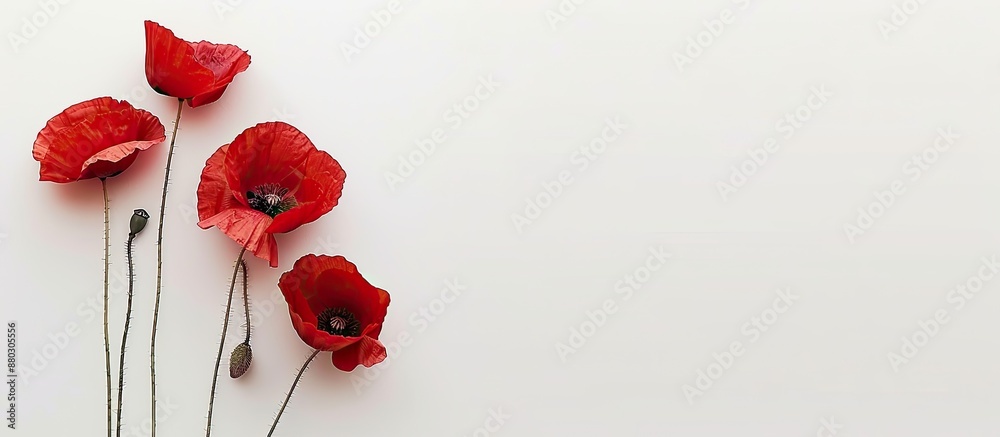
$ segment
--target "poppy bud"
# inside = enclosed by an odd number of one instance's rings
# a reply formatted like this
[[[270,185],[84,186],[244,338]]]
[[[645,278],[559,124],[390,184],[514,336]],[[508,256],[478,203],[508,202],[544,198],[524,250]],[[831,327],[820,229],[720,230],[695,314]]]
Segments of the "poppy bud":
[[[232,352],[230,360],[230,376],[234,379],[241,377],[248,371],[252,361],[252,350],[249,343],[241,343]]]
[[[149,217],[148,213],[143,209],[136,209],[131,219],[130,224],[130,234],[134,236],[143,230],[146,224]]]

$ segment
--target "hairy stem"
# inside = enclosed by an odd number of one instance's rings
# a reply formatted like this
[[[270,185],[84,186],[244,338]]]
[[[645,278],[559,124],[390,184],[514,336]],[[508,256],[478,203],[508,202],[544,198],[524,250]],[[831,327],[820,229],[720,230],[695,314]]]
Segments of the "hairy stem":
[[[320,350],[315,350],[306,360],[303,364],[293,382],[271,427],[267,437],[271,437],[286,407],[293,392],[300,380],[304,372],[313,359],[320,353]]]
[[[156,410],[155,349],[158,318],[162,281],[162,252],[163,226],[165,213],[167,190],[179,123],[184,102],[183,98],[178,100],[178,106],[169,148],[162,190],[158,224],[157,245],[157,269],[155,298],[150,346],[151,418],[151,437],[156,437]]]
[[[104,203],[104,287],[103,291],[104,307],[103,321],[105,354],[106,374],[107,406],[107,429],[108,437],[112,436],[112,401],[111,374],[109,332],[108,314],[109,312],[109,262],[110,252],[109,199],[106,178],[100,178],[103,193]]]
[[[128,333],[130,325],[134,291],[134,281],[133,242],[136,235],[131,233],[128,238],[126,250],[128,269],[128,291],[127,306],[120,351],[118,391],[116,436],[121,436],[124,375],[125,352]]]
[[[217,386],[218,375],[224,348],[225,340],[228,328],[235,285],[236,279],[243,261],[243,257],[246,251],[245,245],[239,253],[234,269],[228,296],[222,331],[211,388],[207,420],[206,433],[206,437],[210,436],[214,406],[215,395]]]
[[[248,299],[248,274],[246,262],[242,260],[240,262],[242,270],[243,300],[245,312],[246,333],[245,338],[245,343],[249,344],[251,333],[251,324]]]

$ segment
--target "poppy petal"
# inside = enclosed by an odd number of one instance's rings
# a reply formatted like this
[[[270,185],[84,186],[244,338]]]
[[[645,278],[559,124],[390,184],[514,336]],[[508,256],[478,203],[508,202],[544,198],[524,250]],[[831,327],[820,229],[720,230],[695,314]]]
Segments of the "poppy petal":
[[[301,340],[312,348],[327,351],[333,351],[342,349],[351,345],[359,340],[359,338],[344,337],[331,335],[318,329],[315,325],[302,320],[301,316],[295,313],[290,313],[293,327]]]
[[[67,182],[96,177],[110,177],[122,172],[135,161],[137,153],[165,140],[165,130],[157,118],[147,111],[139,110],[124,101],[117,101],[107,96],[73,105],[51,119],[39,133],[33,146],[33,158],[40,162],[40,181]]]
[[[317,318],[311,309],[306,299],[301,292],[302,284],[308,278],[299,274],[298,270],[293,268],[293,270],[283,273],[279,279],[278,285],[289,307],[289,312],[299,316],[301,320],[314,326],[317,326]],[[301,259],[294,264],[298,266]]]
[[[205,41],[189,42],[176,37],[173,32],[157,23],[147,20],[145,24],[146,40],[146,75],[148,83],[157,92],[187,101],[190,106],[197,107],[217,101],[223,94],[236,75],[246,70],[251,63],[249,54],[235,45],[223,44],[215,44]]]
[[[217,227],[241,246],[245,247],[258,257],[269,261],[271,267],[278,267],[276,243],[272,234],[265,233],[272,219],[267,215],[253,209],[242,207],[237,207],[224,210],[215,215],[199,221],[198,226],[204,229],[212,227]]]
[[[189,100],[190,106],[197,107],[217,101],[223,94],[236,75],[247,70],[250,64],[250,56],[237,46],[225,44],[214,44],[203,41],[198,43],[192,43],[195,59],[202,65],[212,71],[215,77],[215,83],[213,87],[203,91]]]
[[[247,206],[246,193],[266,184],[277,184],[294,192],[298,187],[307,170],[304,166],[306,159],[315,147],[303,133],[291,125],[281,122],[266,122],[244,130],[231,144],[226,156],[226,170],[228,183],[235,197]]]
[[[224,160],[228,144],[221,147],[206,161],[206,165],[203,170],[197,191],[199,220],[205,220],[227,209],[232,208],[234,204],[238,205],[236,199],[232,196],[225,178]]]
[[[145,23],[146,45],[146,62],[145,69],[147,81],[152,88],[159,93],[182,99],[189,99],[213,87],[215,80],[215,76],[212,71],[199,63],[194,56],[194,49],[191,44],[175,36],[172,31],[148,19]]]
[[[51,118],[39,133],[33,150],[33,154],[36,160],[40,160],[47,154],[49,145],[54,137],[58,132],[94,118],[98,113],[115,112],[120,112],[129,106],[127,102],[116,100],[110,97],[101,97],[72,105],[59,114]]]
[[[148,149],[154,145],[161,143],[164,140],[158,140],[154,141],[134,141],[118,144],[109,148],[99,151],[84,162],[81,173],[85,175],[92,175],[92,177],[110,177],[120,173],[126,169],[134,162],[138,155],[138,152]]]
[[[370,284],[358,271],[355,265],[342,256],[308,255],[297,261],[293,270],[299,272],[299,292],[306,300],[313,314],[318,314],[329,308],[344,307],[353,313],[361,325],[382,324],[389,301],[388,293]]]
[[[197,95],[189,99],[188,102],[191,107],[197,107],[213,103],[221,98],[228,86],[229,85],[225,85],[212,91]]]
[[[386,349],[379,340],[366,336],[359,341],[345,348],[333,352],[332,357],[333,364],[339,369],[346,372],[352,371],[359,365],[370,367],[383,361],[387,357],[387,353]]]
[[[289,307],[289,312],[293,327],[302,340],[311,347],[340,354],[340,358],[334,358],[336,367],[349,371],[359,364],[371,366],[385,359],[385,348],[377,341],[389,301],[388,293],[369,284],[358,272],[355,265],[341,256],[307,255],[296,261],[292,269],[281,276],[278,284]],[[333,335],[318,328],[316,314],[335,307],[346,307],[366,327],[355,337]],[[378,318],[377,322],[370,322],[374,315]]]
[[[332,210],[338,203],[343,191],[346,174],[337,160],[324,151],[316,150],[308,156],[304,165],[306,178],[300,182],[298,191],[294,194],[299,203],[296,207],[277,215],[268,231],[274,233],[282,233],[291,231],[304,224],[311,223]]]

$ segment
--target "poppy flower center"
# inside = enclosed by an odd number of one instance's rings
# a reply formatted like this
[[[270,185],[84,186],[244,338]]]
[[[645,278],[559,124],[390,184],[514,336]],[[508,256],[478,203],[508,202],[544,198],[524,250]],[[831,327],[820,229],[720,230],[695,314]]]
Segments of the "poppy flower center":
[[[360,333],[360,323],[352,312],[342,307],[336,308],[329,308],[323,311],[317,316],[318,324],[318,329],[333,335],[349,337],[357,337]]]
[[[281,213],[289,210],[297,205],[296,199],[290,194],[290,190],[277,184],[263,184],[247,192],[247,199],[249,206],[253,209],[264,213],[268,215],[272,218]]]

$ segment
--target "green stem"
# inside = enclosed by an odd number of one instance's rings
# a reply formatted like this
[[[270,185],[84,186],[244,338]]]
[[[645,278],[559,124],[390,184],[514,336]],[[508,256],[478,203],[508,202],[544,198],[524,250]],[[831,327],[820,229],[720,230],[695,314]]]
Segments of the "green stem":
[[[162,251],[163,227],[165,212],[167,191],[178,128],[184,101],[183,99],[178,99],[178,106],[169,148],[161,197],[157,241],[157,269],[155,298],[150,347],[151,417],[151,437],[156,437],[156,395],[155,354],[156,338],[162,283]]]
[[[284,400],[280,409],[272,425],[268,434],[268,437],[272,436],[279,421],[286,407],[293,392],[300,380],[304,372],[313,359],[322,351],[316,349],[307,359],[303,364],[294,380],[292,385]]]
[[[206,437],[210,436],[214,406],[215,396],[217,385],[219,369],[221,362],[230,316],[232,303],[236,280],[247,248],[244,245],[239,254],[234,269],[229,292],[221,337],[215,367],[211,388],[206,430]]]
[[[128,292],[126,313],[120,351],[119,370],[118,393],[116,431],[116,436],[121,436],[124,375],[125,352],[132,311],[134,291],[134,283],[133,244],[136,234],[130,233],[127,242],[127,247],[128,281]]]
[[[246,261],[241,261],[243,289],[243,298],[245,313],[246,330],[245,343],[249,345],[251,333],[251,323],[249,310],[248,291],[248,275]]]
[[[103,193],[104,203],[104,238],[105,242],[104,253],[104,310],[103,321],[106,373],[107,409],[107,429],[108,437],[112,436],[112,401],[111,374],[109,332],[108,314],[109,310],[109,262],[110,252],[109,199],[106,178],[100,178]]]

